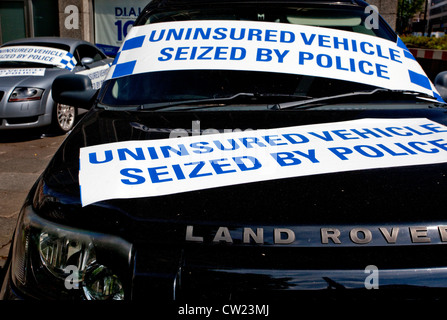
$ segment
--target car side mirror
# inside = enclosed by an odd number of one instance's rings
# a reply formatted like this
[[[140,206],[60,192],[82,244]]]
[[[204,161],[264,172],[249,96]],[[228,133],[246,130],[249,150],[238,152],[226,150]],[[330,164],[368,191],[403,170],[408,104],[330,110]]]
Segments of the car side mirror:
[[[86,66],[94,62],[94,59],[90,57],[85,57],[81,59],[81,64],[82,66]]]
[[[447,102],[447,71],[443,71],[443,72],[438,73],[436,77],[435,76],[434,84],[439,93],[445,102],[446,100]]]
[[[89,77],[84,75],[76,74],[65,74],[57,77],[54,81],[52,87],[52,97],[54,101],[58,103],[77,107],[85,109],[90,109],[93,104],[95,96],[98,91],[92,88],[92,83]]]

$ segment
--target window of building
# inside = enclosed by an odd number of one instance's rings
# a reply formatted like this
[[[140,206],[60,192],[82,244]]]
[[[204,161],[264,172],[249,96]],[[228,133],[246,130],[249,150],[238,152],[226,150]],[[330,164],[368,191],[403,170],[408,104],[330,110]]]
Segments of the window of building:
[[[8,41],[26,37],[27,35],[26,29],[25,12],[25,6],[24,1],[0,1],[0,40],[2,44]]]
[[[56,0],[32,0],[33,15],[34,35],[35,37],[40,36],[59,36],[58,1]]]
[[[0,1],[0,45],[9,41],[27,37],[48,36],[59,36],[58,0],[9,0],[5,1]]]

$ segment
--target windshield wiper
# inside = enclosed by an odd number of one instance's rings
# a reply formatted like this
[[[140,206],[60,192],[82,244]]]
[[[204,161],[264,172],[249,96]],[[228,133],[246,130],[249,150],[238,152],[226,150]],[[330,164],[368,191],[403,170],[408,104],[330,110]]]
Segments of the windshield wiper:
[[[252,102],[261,102],[265,100],[282,98],[291,101],[312,99],[312,97],[305,96],[299,95],[277,94],[273,93],[245,93],[241,92],[228,97],[214,98],[197,99],[166,102],[146,104],[139,106],[138,110],[156,110],[168,108],[177,106],[190,105],[200,105],[195,109],[226,105],[241,101],[244,102],[248,100]]]
[[[318,107],[324,105],[337,103],[347,101],[352,101],[356,98],[360,98],[365,99],[374,96],[378,96],[382,99],[396,99],[396,97],[409,99],[420,99],[439,104],[444,104],[428,94],[412,91],[383,89],[380,88],[369,91],[364,91],[352,92],[338,95],[314,98],[303,101],[295,101],[282,103],[273,105],[270,109],[279,110],[291,108],[298,109],[306,109]]]

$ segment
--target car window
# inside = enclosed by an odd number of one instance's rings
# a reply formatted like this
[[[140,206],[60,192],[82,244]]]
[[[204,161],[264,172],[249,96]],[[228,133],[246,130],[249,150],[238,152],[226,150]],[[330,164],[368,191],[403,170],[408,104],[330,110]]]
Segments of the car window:
[[[117,79],[108,86],[108,90],[101,102],[108,105],[135,105],[196,99],[205,99],[230,97],[240,93],[251,93],[271,95],[307,96],[318,97],[337,94],[343,92],[348,92],[372,89],[372,86],[334,79],[290,74],[262,72],[217,70],[184,70],[180,71],[157,72],[134,75]]]
[[[2,48],[4,47],[19,46],[24,46],[43,47],[47,47],[59,49],[69,52],[70,52],[70,46],[61,43],[43,42],[19,42],[21,43],[16,43],[7,45],[3,45]]]
[[[376,28],[371,28],[368,24],[370,12],[358,7],[334,6],[322,8],[320,7],[303,6],[298,8],[288,7],[282,7],[261,5],[257,7],[239,5],[233,8],[223,7],[192,9],[188,10],[184,9],[177,11],[158,13],[152,14],[142,21],[146,24],[174,21],[199,20],[228,20],[251,21],[262,21],[292,24],[326,27],[372,35],[395,41],[397,37],[382,19],[380,22],[380,26]]]
[[[75,53],[74,55],[77,61],[78,61],[78,65],[80,65],[82,59],[86,57],[93,58],[94,62],[99,61],[103,59],[105,59],[105,55],[103,54],[98,50],[96,48],[89,45],[80,45],[75,49]]]

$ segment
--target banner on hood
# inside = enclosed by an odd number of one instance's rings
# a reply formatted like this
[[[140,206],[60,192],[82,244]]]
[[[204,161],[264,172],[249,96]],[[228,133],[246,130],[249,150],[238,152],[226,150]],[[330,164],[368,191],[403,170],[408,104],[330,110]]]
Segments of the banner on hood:
[[[45,68],[15,68],[13,69],[0,69],[0,77],[25,76],[44,76],[45,74]]]
[[[279,179],[313,175],[371,169],[433,164],[447,162],[447,126],[422,118],[415,119],[364,119],[351,121],[249,131],[243,131],[165,139],[119,142],[80,148],[80,165],[79,178],[82,206],[102,200],[126,198],[152,197],[212,188]]]

